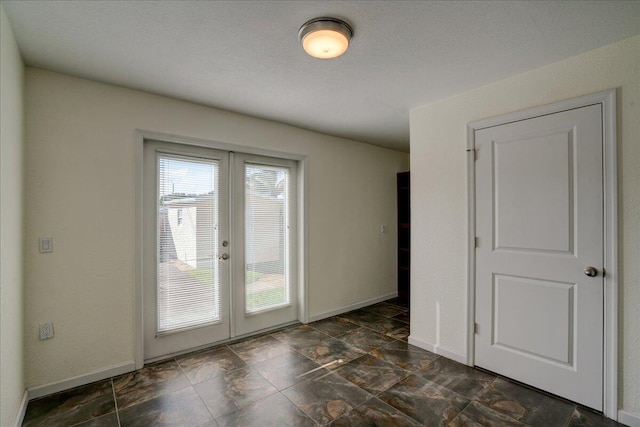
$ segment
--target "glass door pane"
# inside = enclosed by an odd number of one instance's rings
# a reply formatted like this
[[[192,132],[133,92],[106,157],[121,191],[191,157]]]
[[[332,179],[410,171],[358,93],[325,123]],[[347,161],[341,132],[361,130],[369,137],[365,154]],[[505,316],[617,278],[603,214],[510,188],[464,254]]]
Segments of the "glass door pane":
[[[290,198],[288,193],[290,177],[288,168],[245,163],[245,248],[245,309],[247,313],[254,313],[289,303],[289,253],[288,249],[289,233],[289,208]]]
[[[211,324],[220,320],[220,278],[217,263],[218,222],[219,192],[218,187],[220,171],[219,161],[157,153],[158,171],[157,266],[157,334]]]

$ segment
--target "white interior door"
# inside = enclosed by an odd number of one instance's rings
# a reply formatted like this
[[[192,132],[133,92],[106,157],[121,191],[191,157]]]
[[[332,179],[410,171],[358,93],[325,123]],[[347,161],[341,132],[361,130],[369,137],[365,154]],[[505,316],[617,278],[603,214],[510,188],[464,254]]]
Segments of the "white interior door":
[[[603,217],[602,116],[600,104],[580,108],[506,124],[476,131],[476,224],[478,243],[476,251],[476,315],[475,364],[598,410],[603,410]]]
[[[287,323],[297,319],[296,206],[296,163],[289,160],[239,154],[199,147],[145,140],[143,174],[144,195],[143,204],[143,294],[144,360],[152,360]]]

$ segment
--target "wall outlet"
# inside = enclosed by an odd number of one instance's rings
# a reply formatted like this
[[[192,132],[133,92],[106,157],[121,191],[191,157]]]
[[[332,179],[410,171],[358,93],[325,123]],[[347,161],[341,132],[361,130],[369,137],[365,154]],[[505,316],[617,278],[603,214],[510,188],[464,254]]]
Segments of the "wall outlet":
[[[53,252],[53,241],[52,237],[40,237],[39,240],[39,252],[42,253],[49,253]]]
[[[44,323],[39,325],[40,329],[40,340],[42,340],[49,339],[54,337],[53,322],[48,322],[50,323]]]

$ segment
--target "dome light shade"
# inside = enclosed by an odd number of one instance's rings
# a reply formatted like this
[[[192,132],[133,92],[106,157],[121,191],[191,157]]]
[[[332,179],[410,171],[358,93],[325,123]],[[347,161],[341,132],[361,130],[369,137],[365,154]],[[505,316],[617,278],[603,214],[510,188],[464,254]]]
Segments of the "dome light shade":
[[[315,18],[303,24],[299,31],[299,36],[302,46],[306,53],[313,57],[321,59],[326,59],[335,58],[343,54],[347,49],[353,34],[352,28],[344,21],[334,18],[322,17],[324,18]]]

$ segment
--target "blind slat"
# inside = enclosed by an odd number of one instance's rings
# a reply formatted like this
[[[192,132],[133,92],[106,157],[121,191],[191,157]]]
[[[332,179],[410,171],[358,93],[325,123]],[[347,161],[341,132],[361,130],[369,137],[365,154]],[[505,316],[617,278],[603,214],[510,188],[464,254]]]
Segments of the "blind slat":
[[[157,333],[164,333],[180,329],[206,325],[220,320],[220,284],[216,251],[219,199],[219,161],[166,154],[158,154],[158,184],[157,275]]]
[[[245,167],[245,268],[245,312],[251,313],[269,309],[273,307],[289,303],[289,231],[290,173],[289,168],[247,163]]]

